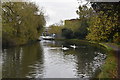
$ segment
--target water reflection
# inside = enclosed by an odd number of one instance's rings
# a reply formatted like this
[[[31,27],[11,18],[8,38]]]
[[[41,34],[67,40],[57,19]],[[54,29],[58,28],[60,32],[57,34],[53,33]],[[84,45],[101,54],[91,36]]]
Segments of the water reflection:
[[[30,72],[32,68],[29,67],[29,65],[31,65],[35,64],[36,61],[41,61],[41,64],[43,60],[42,59],[42,51],[40,45],[38,43],[34,43],[36,44],[28,45],[23,47],[19,47],[7,49],[6,48],[3,52],[3,72],[2,76],[6,78],[8,77],[9,78],[20,78],[25,77],[28,73],[29,72]]]
[[[59,41],[42,41],[37,43],[21,47],[19,47],[8,49],[3,50],[3,77],[7,78],[11,77],[16,78],[26,77],[31,78],[78,78],[86,78],[93,77],[93,76],[95,72],[98,68],[101,68],[101,66],[104,62],[104,60],[106,56],[104,53],[106,53],[100,48],[94,47],[86,45],[79,45],[75,44],[78,46],[76,49],[74,49],[70,47],[71,43]],[[69,48],[68,50],[62,50],[61,47],[63,45]]]

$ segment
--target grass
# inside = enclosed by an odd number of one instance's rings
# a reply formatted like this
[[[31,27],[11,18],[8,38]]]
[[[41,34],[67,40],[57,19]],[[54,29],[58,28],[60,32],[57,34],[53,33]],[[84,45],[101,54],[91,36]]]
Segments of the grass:
[[[112,48],[102,43],[98,43],[103,46],[109,51],[114,50]]]
[[[118,74],[117,76],[118,72],[117,74],[117,60],[114,54],[113,53],[115,52],[110,51],[112,52],[107,53],[108,55],[107,56],[107,60],[106,58],[105,63],[102,67],[102,70],[100,74],[99,73],[98,78],[117,78]]]
[[[105,63],[102,67],[101,73],[96,77],[100,78],[118,78],[118,71],[117,73],[118,69],[118,66],[117,61],[116,52],[110,47],[102,43],[98,43],[103,46],[107,49],[107,57],[105,61]]]

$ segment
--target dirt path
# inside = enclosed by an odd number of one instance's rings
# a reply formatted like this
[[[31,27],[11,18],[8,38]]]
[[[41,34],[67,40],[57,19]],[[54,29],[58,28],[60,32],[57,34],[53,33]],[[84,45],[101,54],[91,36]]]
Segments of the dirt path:
[[[113,49],[115,52],[117,56],[118,62],[118,76],[120,79],[120,46],[112,43],[102,43]]]

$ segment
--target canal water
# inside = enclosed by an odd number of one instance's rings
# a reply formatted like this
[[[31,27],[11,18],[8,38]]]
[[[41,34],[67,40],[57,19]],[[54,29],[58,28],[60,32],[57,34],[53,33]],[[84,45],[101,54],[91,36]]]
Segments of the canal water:
[[[74,42],[72,43],[60,41],[41,41],[33,44],[26,45],[24,46],[11,48],[2,50],[2,77],[5,78],[87,78],[94,77],[95,74],[97,70],[101,70],[101,67],[104,63],[106,56],[106,52],[101,48],[88,45],[79,44],[75,44],[77,47],[75,49],[69,46],[74,45]],[[67,50],[63,50],[62,47],[63,44],[63,47],[67,47],[68,48]]]

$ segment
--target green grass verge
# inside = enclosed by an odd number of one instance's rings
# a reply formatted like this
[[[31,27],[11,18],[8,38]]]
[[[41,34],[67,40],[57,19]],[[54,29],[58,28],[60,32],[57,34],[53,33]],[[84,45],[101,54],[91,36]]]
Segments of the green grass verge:
[[[102,43],[98,43],[103,46],[109,51],[114,50],[112,48]]]
[[[118,74],[117,76],[118,72],[117,74],[117,60],[114,54],[112,53],[114,52],[110,52],[109,54],[108,52],[107,59],[106,58],[105,63],[102,67],[102,71],[101,72],[98,76],[98,78],[117,78]]]
[[[110,47],[102,43],[98,43],[103,46],[107,49],[107,57],[105,61],[105,63],[102,67],[101,73],[96,77],[101,78],[118,78],[118,74],[117,69],[118,71],[118,65],[117,67],[118,63],[117,65],[118,61],[117,63],[116,53],[113,48]]]

